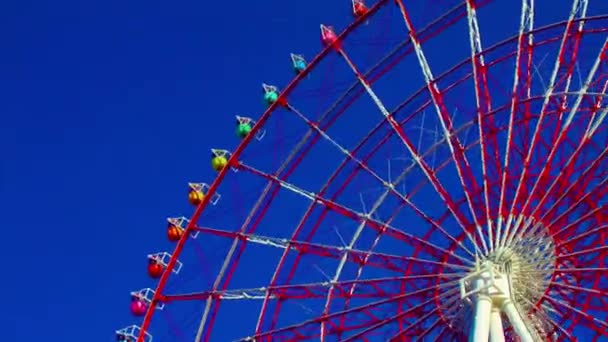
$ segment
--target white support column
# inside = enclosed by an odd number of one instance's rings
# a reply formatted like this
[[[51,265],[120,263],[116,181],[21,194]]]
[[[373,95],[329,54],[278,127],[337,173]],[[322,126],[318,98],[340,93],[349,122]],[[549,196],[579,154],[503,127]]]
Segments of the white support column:
[[[505,342],[504,332],[500,310],[496,307],[493,307],[491,312],[490,319],[490,342]]]
[[[533,342],[538,337],[533,328],[528,327],[513,299],[511,289],[512,285],[510,273],[512,267],[499,267],[491,262],[483,262],[475,271],[460,279],[461,298],[472,306],[473,314],[466,317],[471,320],[469,329],[469,342],[505,342],[504,329],[501,314],[505,314],[515,334],[521,342]]]
[[[535,342],[528,328],[522,319],[519,312],[512,301],[509,299],[505,299],[502,305],[502,310],[507,316],[515,332],[520,338],[522,342]]]
[[[490,317],[493,305],[493,301],[490,295],[488,285],[486,280],[492,275],[481,274],[478,278],[474,280],[474,287],[476,291],[480,291],[475,296],[474,317],[471,326],[471,333],[469,336],[469,342],[486,342],[489,340],[490,326]],[[489,273],[488,271],[483,273]],[[490,282],[491,278],[489,278]]]

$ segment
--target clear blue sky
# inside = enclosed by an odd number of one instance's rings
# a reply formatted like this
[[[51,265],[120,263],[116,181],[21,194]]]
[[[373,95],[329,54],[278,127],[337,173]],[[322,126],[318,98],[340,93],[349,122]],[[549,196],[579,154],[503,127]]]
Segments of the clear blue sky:
[[[0,8],[0,195],[3,236],[0,240],[3,270],[0,288],[4,294],[0,319],[3,341],[104,341],[113,338],[113,330],[137,322],[128,312],[129,291],[153,285],[145,274],[146,254],[170,248],[165,237],[165,216],[190,214],[185,195],[187,181],[212,181],[208,148],[215,147],[235,148],[234,114],[257,116],[263,111],[259,86],[263,81],[286,85],[292,76],[288,53],[297,52],[312,58],[319,50],[318,23],[330,23],[341,29],[350,21],[348,1],[173,1],[23,1],[4,2]],[[482,28],[494,42],[507,36],[504,28],[486,19]],[[566,12],[544,11],[540,24],[566,17]],[[443,70],[439,57],[449,47],[431,46],[430,52]],[[519,18],[510,17],[509,36],[513,33]],[[401,32],[387,34],[394,43]],[[455,1],[440,1],[442,9]],[[289,138],[290,129],[285,127],[282,134]],[[217,262],[209,251],[209,264]]]

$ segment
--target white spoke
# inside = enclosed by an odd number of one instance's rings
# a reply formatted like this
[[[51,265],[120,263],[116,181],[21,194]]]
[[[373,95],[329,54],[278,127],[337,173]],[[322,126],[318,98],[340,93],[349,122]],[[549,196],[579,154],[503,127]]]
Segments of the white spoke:
[[[489,247],[490,251],[494,251],[493,232],[493,223],[490,211],[490,207],[487,165],[488,161],[487,158],[484,125],[484,118],[491,110],[491,103],[489,91],[487,88],[487,75],[480,33],[475,6],[475,0],[467,0],[467,12],[471,53],[471,62],[473,70],[473,77],[475,84],[475,93],[479,134],[479,145],[481,156],[481,163],[483,182],[484,203],[487,226]]]
[[[507,176],[509,167],[512,138],[513,139],[515,115],[519,102],[518,90],[520,86],[520,82],[527,82],[526,79],[520,81],[520,71],[523,67],[522,58],[523,53],[531,53],[532,50],[524,51],[524,46],[531,47],[533,44],[533,37],[532,33],[525,33],[533,31],[534,7],[534,0],[522,0],[522,6],[520,24],[518,38],[517,54],[514,72],[514,80],[513,84],[511,106],[508,127],[507,140],[504,155],[503,167],[501,180],[499,206],[498,207],[499,213],[495,243],[496,246],[501,245],[502,237],[501,231],[503,223],[502,210],[505,200],[505,196]],[[527,87],[526,98],[530,98],[530,87]],[[531,55],[527,57],[531,62]],[[529,70],[526,76],[529,77]]]
[[[488,254],[488,248],[475,211],[468,187],[465,181],[459,159],[456,154],[456,147],[454,146],[453,137],[456,141],[458,150],[463,151],[462,146],[458,140],[446,118],[447,114],[441,99],[441,92],[437,86],[433,74],[420,44],[416,36],[415,31],[408,18],[408,14],[401,0],[397,0],[409,34],[410,40],[413,46],[422,72],[435,109],[444,132],[445,139],[448,144],[462,187],[467,203],[476,227],[483,250],[483,254]],[[470,166],[463,152],[461,152],[464,164],[464,168],[470,170]],[[459,222],[458,214],[454,214]],[[466,227],[462,227],[466,232]]]
[[[364,213],[348,208],[344,207],[337,203],[322,197],[315,193],[304,189],[298,186],[283,180],[273,175],[266,174],[263,172],[245,164],[241,163],[240,167],[255,174],[265,177],[285,189],[299,195],[315,204],[323,206],[331,210],[336,210],[354,221],[361,221],[370,225],[379,230],[383,230],[390,234],[401,237],[404,239],[416,241],[416,242],[459,260],[465,264],[472,265],[473,262],[441,247],[405,232],[398,229],[384,222],[373,218],[370,214]]]
[[[572,8],[568,18],[568,22],[562,39],[560,45],[548,87],[544,95],[544,100],[541,108],[540,115],[536,124],[530,145],[526,153],[523,169],[518,180],[513,201],[509,212],[513,213],[518,200],[520,192],[524,184],[524,178],[527,174],[529,169],[533,151],[535,148],[540,136],[540,131],[544,120],[547,114],[547,108],[554,92],[559,72],[562,66],[562,60],[566,52],[567,44],[571,34],[570,30],[572,25],[574,25],[574,20],[580,18],[584,18],[586,14],[588,4],[586,0],[574,0]],[[580,37],[585,20],[581,20],[578,24],[577,32],[575,37]],[[572,73],[567,76],[565,92],[567,93]],[[505,232],[505,236],[510,233]],[[507,231],[510,229],[507,225]]]
[[[443,233],[448,239],[457,244],[472,257],[476,256],[462,243],[455,238],[423,212],[406,196],[395,189],[401,181],[405,179],[405,171],[392,183],[384,179],[370,168],[366,163],[356,157],[347,149],[334,140],[324,131],[308,119],[294,107],[289,104],[289,109],[307,124],[335,147],[350,160],[356,163],[360,168],[364,170],[379,182],[385,189],[384,193],[380,196],[371,209],[368,211],[363,200],[362,202],[364,213],[371,216],[375,215],[378,210],[389,194],[392,194],[400,199],[404,203],[417,210],[424,219],[432,223],[432,225]],[[362,222],[354,234],[351,245],[355,244],[365,225]]]
[[[607,37],[599,53],[593,66],[588,75],[586,80],[577,97],[575,102],[562,126],[554,144],[548,154],[547,161],[543,166],[540,172],[542,175],[550,165],[564,137],[575,116],[578,112],[579,107],[582,102],[584,97],[587,96],[587,91],[594,79],[603,57],[605,55],[608,48],[608,39]],[[594,112],[591,116],[586,130],[577,147],[566,164],[569,165],[571,161],[575,159],[579,152],[588,140],[590,140],[595,131],[593,129],[592,123],[596,116],[597,112]],[[540,182],[540,176],[534,184],[530,191],[530,195],[524,204],[523,209],[527,208],[528,204]],[[551,186],[545,191],[540,203],[542,204],[552,188],[557,182],[557,177]],[[532,212],[532,216],[541,206],[540,205]],[[599,115],[605,117],[605,113]],[[608,111],[607,107],[604,111]]]

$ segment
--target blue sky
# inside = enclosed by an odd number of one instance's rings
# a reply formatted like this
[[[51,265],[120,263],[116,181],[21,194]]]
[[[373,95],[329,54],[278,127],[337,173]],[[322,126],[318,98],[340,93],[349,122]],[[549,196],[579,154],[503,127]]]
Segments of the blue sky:
[[[170,3],[157,1],[7,1],[0,11],[0,43],[3,49],[0,59],[0,207],[3,231],[0,247],[4,263],[2,289],[4,296],[0,325],[5,341],[107,341],[115,329],[137,322],[128,312],[129,291],[153,285],[145,274],[146,254],[171,248],[165,237],[165,217],[191,214],[185,198],[187,181],[213,181],[214,174],[209,165],[209,147],[234,148],[238,142],[234,134],[234,114],[258,117],[264,109],[259,86],[263,81],[285,86],[291,78],[289,52],[303,53],[310,58],[319,52],[318,23],[329,23],[342,30],[351,20],[348,1],[183,1]],[[267,157],[279,132],[287,142],[305,127],[295,128],[278,121],[251,158]],[[485,19],[483,28],[493,42],[514,33],[519,17],[510,17],[508,30],[499,24],[508,20],[496,17],[496,23]],[[429,53],[440,70],[453,62],[440,62],[447,46],[431,47]],[[302,96],[309,109],[330,103],[314,98],[318,90]],[[203,247],[211,275],[219,258],[209,246]],[[544,11],[540,23],[566,17],[565,11]],[[330,65],[310,77],[333,76]],[[235,193],[227,190],[222,203],[237,202]],[[380,49],[366,48],[370,61],[380,56]],[[404,38],[395,32],[386,34],[386,39],[394,43]],[[252,186],[243,185],[240,191],[245,198]],[[418,10],[429,18],[433,15],[421,5]],[[443,1],[442,9],[455,1]],[[398,87],[388,82],[383,89]],[[469,46],[458,45],[465,54]],[[492,9],[497,16],[502,5]],[[231,211],[228,203],[223,212]]]

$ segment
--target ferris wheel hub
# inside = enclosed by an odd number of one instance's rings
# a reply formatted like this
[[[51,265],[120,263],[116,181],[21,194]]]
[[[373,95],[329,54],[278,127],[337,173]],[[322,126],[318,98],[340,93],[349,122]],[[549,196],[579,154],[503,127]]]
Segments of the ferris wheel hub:
[[[526,227],[520,227],[524,233],[509,239],[488,254],[479,258],[471,271],[460,279],[460,300],[470,308],[461,312],[460,322],[472,322],[470,327],[463,327],[463,331],[469,331],[470,341],[504,341],[505,339],[501,313],[505,316],[509,325],[522,341],[530,342],[540,340],[545,334],[544,314],[534,306],[545,292],[552,276],[556,257],[555,246],[545,227],[530,220],[519,220],[519,222],[527,222]]]
[[[508,318],[510,324],[519,336],[522,342],[534,342],[533,333],[524,319],[512,293],[512,275],[508,269],[489,260],[485,260],[477,270],[464,277],[460,281],[460,289],[461,299],[470,304],[473,310],[469,338],[471,342],[503,341],[504,337],[503,329],[492,328],[498,326],[502,327],[502,321],[500,313],[504,313]]]

